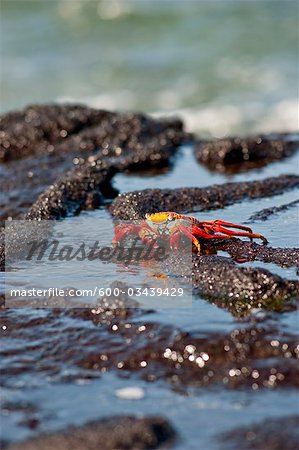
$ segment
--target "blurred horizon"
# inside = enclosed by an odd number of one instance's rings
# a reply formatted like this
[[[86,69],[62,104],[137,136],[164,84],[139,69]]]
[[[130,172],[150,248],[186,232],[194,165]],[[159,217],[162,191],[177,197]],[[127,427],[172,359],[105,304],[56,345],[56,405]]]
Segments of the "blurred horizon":
[[[185,119],[190,130],[217,137],[231,133],[279,131],[296,131],[298,127],[298,2],[293,0],[259,1],[227,0],[215,2],[166,0],[162,2],[151,0],[69,0],[33,1],[1,0],[1,112],[19,109],[29,104],[62,101],[81,102],[99,108],[122,111],[135,110],[147,113],[178,114]]]

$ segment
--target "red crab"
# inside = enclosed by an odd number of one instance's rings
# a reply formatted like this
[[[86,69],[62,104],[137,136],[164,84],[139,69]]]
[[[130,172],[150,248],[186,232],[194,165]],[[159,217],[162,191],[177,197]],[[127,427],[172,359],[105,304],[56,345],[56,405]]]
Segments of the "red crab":
[[[145,218],[146,220],[139,223],[121,224],[116,226],[113,242],[114,245],[118,245],[130,235],[138,237],[147,245],[153,244],[158,239],[163,239],[168,238],[171,249],[178,249],[181,237],[183,235],[190,239],[200,254],[201,245],[205,240],[216,239],[226,239],[238,236],[245,237],[261,239],[265,245],[268,242],[266,238],[260,234],[253,233],[251,228],[244,226],[220,220],[208,221],[201,221],[191,216],[183,215],[173,212],[160,212],[152,214],[146,214]]]

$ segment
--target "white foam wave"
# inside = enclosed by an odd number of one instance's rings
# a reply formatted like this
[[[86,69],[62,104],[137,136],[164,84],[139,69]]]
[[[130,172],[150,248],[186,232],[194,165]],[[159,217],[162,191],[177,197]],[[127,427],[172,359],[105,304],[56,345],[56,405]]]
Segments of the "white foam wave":
[[[189,132],[200,133],[217,137],[221,137],[230,134],[285,132],[295,132],[299,130],[298,107],[298,102],[294,100],[284,100],[269,106],[258,102],[245,104],[238,106],[231,104],[223,105],[211,104],[210,106],[199,108],[183,108],[175,110],[171,113],[167,112],[167,116],[176,115],[182,118]],[[155,117],[165,116],[165,113],[154,113]]]
[[[159,111],[153,112],[145,111],[155,117],[168,117],[175,116],[179,117],[184,121],[187,131],[206,136],[220,137],[232,134],[261,133],[274,132],[295,132],[299,130],[298,109],[298,100],[286,99],[270,105],[260,102],[250,102],[239,105],[216,102],[198,107],[175,108],[165,111],[161,108]],[[140,110],[136,96],[132,91],[127,90],[123,90],[112,93],[107,93],[92,97],[72,98],[74,97],[64,97],[57,100],[61,102],[78,102],[83,103],[95,108],[121,111],[130,110]]]

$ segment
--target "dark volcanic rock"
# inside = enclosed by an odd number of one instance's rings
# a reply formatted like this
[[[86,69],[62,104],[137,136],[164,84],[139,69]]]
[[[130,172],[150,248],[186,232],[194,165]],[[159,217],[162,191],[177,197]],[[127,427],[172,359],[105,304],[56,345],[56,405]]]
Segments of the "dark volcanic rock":
[[[201,142],[196,145],[195,150],[195,154],[198,161],[206,166],[211,170],[228,173],[233,173],[263,166],[273,161],[279,160],[292,155],[299,147],[299,135],[295,141],[291,135],[285,134],[271,136],[261,135],[260,136],[243,138],[237,137],[222,139],[212,142]]]
[[[229,240],[217,241],[209,243],[209,250],[224,251],[231,255],[234,260],[238,262],[244,262],[257,260],[266,263],[273,263],[285,267],[299,267],[299,248],[275,248],[264,245],[260,245],[254,242],[249,242],[234,238]]]
[[[97,152],[98,158],[105,159],[111,156],[122,156],[130,150],[139,160],[143,151],[149,153],[152,149],[153,157],[151,162],[159,163],[159,151],[167,147],[175,147],[189,137],[183,130],[182,122],[175,119],[155,120],[143,115],[130,113],[120,114],[94,109],[79,105],[43,105],[31,106],[20,112],[10,113],[2,116],[0,120],[0,162],[7,162],[1,167],[0,190],[6,194],[0,199],[0,220],[9,217],[17,217],[29,207],[43,191],[65,172],[76,166],[89,162],[93,164],[93,155]],[[160,163],[168,164],[170,160],[161,159]],[[88,207],[95,203],[91,202]]]
[[[184,256],[175,253],[162,262],[162,267],[165,273],[173,273],[192,283],[194,293],[198,294],[221,307],[227,308],[235,315],[239,317],[250,312],[251,308],[264,308],[268,310],[279,311],[286,311],[297,308],[292,300],[298,295],[299,287],[299,282],[294,280],[286,280],[262,268],[248,268],[237,265],[229,259],[212,256],[203,256],[193,255],[192,262],[192,267],[190,267]]]
[[[296,305],[288,300],[294,299],[298,293],[299,289],[299,281],[286,280],[264,269],[258,268],[247,268],[223,264],[220,260],[206,261],[199,257],[195,263],[196,270],[194,270],[192,280],[194,292],[209,298],[220,306],[228,308],[234,315],[241,316],[256,307],[276,311],[287,311],[291,309],[296,309]]]
[[[295,338],[290,336],[281,336],[279,340],[275,340],[267,331],[257,327],[237,329],[230,334],[210,334],[205,337],[198,337],[198,333],[185,333],[161,327],[156,324],[143,323],[142,339],[138,339],[139,327],[135,327],[126,332],[123,326],[119,326],[119,334],[130,336],[132,348],[126,350],[121,356],[113,352],[106,353],[104,361],[96,351],[83,355],[79,364],[83,368],[98,372],[112,370],[119,364],[125,372],[137,372],[144,379],[148,381],[160,380],[169,382],[173,387],[184,391],[189,386],[197,387],[219,385],[234,389],[245,387],[255,390],[269,388],[298,387],[298,364]],[[139,351],[134,350],[135,346]]]
[[[270,418],[265,420],[260,423],[246,427],[238,428],[228,432],[223,433],[219,436],[219,440],[221,443],[221,448],[229,450],[294,450],[298,448],[299,438],[299,416],[288,416],[290,417]]]
[[[277,339],[277,331],[268,329],[261,326],[254,326],[237,329],[228,334],[212,333],[200,338],[201,332],[187,333],[174,328],[156,323],[137,322],[132,317],[132,321],[113,321],[114,327],[114,340],[122,340],[123,344],[118,343],[118,349],[115,343],[110,351],[102,352],[91,348],[82,354],[77,356],[77,364],[84,370],[94,371],[99,373],[114,370],[129,372],[137,372],[144,379],[148,381],[160,380],[169,382],[176,388],[182,389],[192,386],[196,387],[212,385],[223,385],[230,388],[248,387],[252,389],[298,386],[298,349],[296,339],[293,335],[281,334]],[[131,345],[125,345],[126,339]]]
[[[154,372],[155,365],[148,362],[148,370],[144,372],[144,377],[150,379],[156,375],[157,378],[162,377],[163,372],[169,382],[179,386],[194,386],[223,385],[233,389],[247,386],[252,389],[298,386],[299,384],[296,379],[299,373],[297,365],[298,361],[298,349],[293,337],[285,335],[276,340],[262,327],[251,327],[233,330],[230,334],[210,334],[205,338],[198,337],[198,333],[178,333],[169,342],[163,353],[164,363],[161,362],[161,356],[156,365],[156,372]],[[142,356],[148,358],[146,352]],[[165,367],[161,373],[161,365]],[[138,368],[137,361],[134,362]]]
[[[283,312],[297,309],[296,299],[299,300],[299,281],[285,279],[262,268],[256,268],[244,267],[228,258],[211,255],[192,255],[192,261],[189,255],[174,251],[170,254],[159,264],[159,270],[163,276],[181,278],[182,286],[186,283],[193,286],[193,293],[229,310],[237,317],[248,315],[253,308],[262,308],[269,311]],[[133,259],[127,265],[138,263]],[[112,258],[109,262],[115,263],[116,259]],[[235,244],[237,249],[239,240]]]
[[[97,204],[101,203],[101,195],[110,197],[116,195],[109,184],[110,180],[115,173],[125,170],[136,170],[143,167],[153,167],[168,163],[173,153],[173,148],[171,143],[161,147],[158,141],[148,141],[148,147],[140,147],[137,152],[131,149],[119,150],[121,151],[111,149],[104,158],[102,150],[77,167],[68,172],[62,177],[40,196],[30,209],[25,218],[30,220],[45,219],[58,219],[67,215],[75,211],[77,212],[90,206],[90,195],[97,196]]]
[[[51,105],[32,105],[19,112],[15,112],[4,115],[0,118],[1,133],[0,138],[0,161],[7,161],[25,157],[30,155],[53,154],[57,153],[85,151],[89,155],[94,151],[111,147],[137,147],[143,145],[149,137],[160,137],[162,146],[164,138],[167,142],[171,139],[174,145],[178,145],[187,136],[182,129],[182,122],[178,120],[155,120],[140,114],[127,113],[119,114],[75,104],[65,104],[61,105],[53,104]]]
[[[164,419],[160,417],[152,417],[138,418],[130,416],[118,416],[88,423],[82,426],[70,427],[64,430],[40,435],[19,443],[8,445],[4,445],[4,449],[11,450],[98,450],[129,450],[169,448],[174,441],[176,433],[170,424]]]
[[[97,207],[102,203],[103,197],[113,198],[117,193],[110,185],[110,180],[114,174],[120,171],[164,166],[169,164],[176,148],[187,136],[182,129],[182,123],[178,120],[155,120],[139,114],[118,114],[94,110],[76,105],[28,107],[23,113],[12,113],[2,117],[1,122],[4,129],[13,129],[15,140],[3,131],[3,138],[6,143],[3,159],[7,160],[32,155],[36,157],[14,161],[12,171],[5,166],[3,170],[5,175],[0,179],[0,184],[6,193],[2,218],[13,217],[20,217],[20,213],[32,205],[27,214],[23,216],[26,220],[59,219],[82,210]],[[4,269],[4,233],[0,232],[0,267]],[[77,145],[65,139],[63,131],[76,135]],[[51,143],[50,149],[42,145],[45,139]],[[24,142],[17,137],[24,132]],[[59,173],[58,181],[52,183]],[[34,201],[43,189],[45,191]],[[74,169],[67,170],[74,164]]]
[[[111,119],[114,115],[105,111],[99,111],[80,105],[30,105],[23,110],[6,114],[0,117],[1,134],[0,149],[0,161],[7,161],[43,153],[53,153],[55,149],[54,145],[68,139],[74,134],[78,134],[83,129],[87,127],[94,126],[105,120]],[[71,146],[69,146],[71,152]]]
[[[63,177],[48,188],[37,200],[31,207],[24,218],[27,220],[51,220],[63,218],[72,213],[77,213],[83,209],[90,209],[91,202],[95,202],[98,207],[102,203],[103,197],[102,193],[104,189],[107,193],[109,189],[113,192],[109,184],[110,180],[116,171],[109,168],[104,164],[99,161],[97,166],[91,166],[89,171],[82,167],[68,172]]]
[[[283,175],[258,181],[228,183],[200,188],[156,189],[148,189],[141,191],[137,191],[119,195],[113,202],[110,208],[111,215],[124,220],[143,219],[146,213],[152,213],[162,211],[175,211],[181,213],[186,213],[194,211],[206,211],[221,208],[241,201],[245,199],[250,199],[261,198],[280,194],[285,191],[299,186],[299,177],[294,175]]]
[[[299,199],[294,201],[287,204],[281,205],[276,207],[276,206],[270,208],[266,208],[261,210],[254,214],[249,218],[248,223],[255,222],[253,221],[259,220],[266,221],[270,217],[275,214],[286,211],[299,203]]]
[[[67,170],[73,167],[73,162],[74,154],[66,154],[62,155],[47,155],[28,157],[24,159],[9,162],[0,166],[0,190],[2,193],[0,200],[0,221],[12,218],[19,218],[32,204],[45,189]]]
[[[242,387],[254,389],[298,387],[298,344],[296,336],[281,331],[270,322],[261,322],[253,317],[229,333],[203,333],[199,331],[187,333],[173,326],[146,320],[144,316],[140,317],[140,309],[136,308],[111,308],[110,304],[105,309],[105,300],[99,308],[70,310],[39,310],[33,319],[25,310],[8,310],[2,312],[1,380],[3,386],[9,390],[17,383],[23,385],[31,374],[39,375],[40,383],[44,383],[45,378],[49,378],[54,382],[73,382],[97,378],[108,371],[113,371],[120,375],[135,374],[148,381],[159,380],[170,383],[175,388],[183,390],[191,386],[222,386],[234,389]],[[23,341],[30,358],[24,358],[24,347],[10,345],[11,340]],[[40,419],[38,412],[34,417]],[[2,324],[7,327],[4,331]]]

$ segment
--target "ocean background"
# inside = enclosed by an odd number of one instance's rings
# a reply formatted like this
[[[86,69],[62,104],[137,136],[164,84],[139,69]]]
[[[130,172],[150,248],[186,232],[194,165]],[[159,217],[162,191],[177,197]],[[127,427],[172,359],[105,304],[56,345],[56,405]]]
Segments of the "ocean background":
[[[1,112],[18,109],[28,104],[58,101],[83,102],[95,107],[113,110],[137,110],[149,113],[177,114],[184,118],[188,129],[204,135],[217,137],[233,133],[244,134],[251,132],[294,131],[298,126],[298,1],[263,1],[237,0],[226,1],[90,0],[1,0]]]

